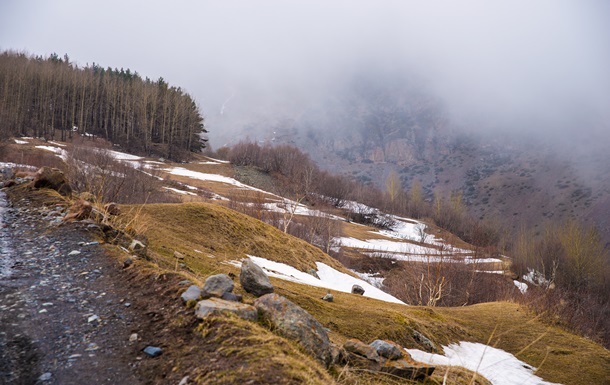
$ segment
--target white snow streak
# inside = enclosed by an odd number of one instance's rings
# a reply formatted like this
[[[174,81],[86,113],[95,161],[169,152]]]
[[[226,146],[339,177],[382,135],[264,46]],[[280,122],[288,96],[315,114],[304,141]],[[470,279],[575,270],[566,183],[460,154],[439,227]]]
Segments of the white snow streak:
[[[464,342],[457,344],[452,344],[443,347],[445,355],[427,353],[417,349],[406,349],[415,360],[428,364],[435,365],[459,366],[475,371],[482,375],[495,385],[558,385],[543,380],[534,374],[535,369],[524,362],[519,360],[513,355],[500,349],[494,348],[480,343]]]
[[[377,299],[388,302],[401,304],[405,303],[394,297],[384,292],[363,280],[338,271],[327,265],[320,262],[316,262],[318,279],[312,275],[301,271],[289,265],[254,256],[248,256],[252,261],[265,270],[269,276],[302,284],[330,289],[342,292],[351,293],[352,286],[355,284],[360,285],[365,291],[364,296]],[[234,261],[230,263],[236,266],[241,266],[241,261]]]

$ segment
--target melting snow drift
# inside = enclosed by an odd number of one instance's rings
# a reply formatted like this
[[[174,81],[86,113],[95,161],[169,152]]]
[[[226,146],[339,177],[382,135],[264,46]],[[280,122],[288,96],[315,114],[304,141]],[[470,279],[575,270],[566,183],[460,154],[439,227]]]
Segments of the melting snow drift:
[[[534,374],[535,369],[524,362],[519,360],[513,355],[502,350],[478,343],[466,342],[461,342],[458,344],[452,344],[443,347],[445,355],[427,353],[417,349],[406,349],[415,360],[428,364],[436,365],[459,366],[463,367],[481,374],[495,385],[558,385],[543,380]]]
[[[327,265],[316,261],[318,278],[310,274],[301,271],[291,266],[254,256],[248,256],[252,261],[265,270],[269,276],[302,284],[330,289],[342,292],[351,293],[352,286],[355,284],[360,285],[365,291],[364,296],[377,299],[388,302],[403,304],[405,303],[375,287],[363,280],[338,271]],[[232,264],[236,266],[240,266],[241,262],[233,260]]]

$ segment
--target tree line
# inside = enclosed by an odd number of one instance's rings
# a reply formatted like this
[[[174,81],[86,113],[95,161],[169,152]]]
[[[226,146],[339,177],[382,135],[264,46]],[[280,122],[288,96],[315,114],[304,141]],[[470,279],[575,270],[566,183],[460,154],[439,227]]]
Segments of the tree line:
[[[103,137],[130,152],[159,155],[174,160],[187,159],[189,151],[199,151],[205,147],[207,141],[200,136],[206,131],[199,108],[193,98],[179,87],[169,86],[162,77],[155,81],[141,77],[137,72],[121,69],[104,68],[96,64],[80,68],[65,54],[63,58],[55,53],[47,57],[35,56],[5,50],[0,55],[0,137],[31,136],[62,140],[71,139],[74,134]]]

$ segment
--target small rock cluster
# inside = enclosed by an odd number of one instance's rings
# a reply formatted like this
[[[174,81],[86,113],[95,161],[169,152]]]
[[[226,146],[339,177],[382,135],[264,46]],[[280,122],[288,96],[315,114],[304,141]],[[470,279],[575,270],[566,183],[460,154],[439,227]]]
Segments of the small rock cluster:
[[[341,346],[331,343],[326,330],[311,314],[289,300],[273,292],[274,289],[265,271],[248,258],[242,263],[239,281],[245,291],[258,297],[252,305],[242,303],[241,296],[233,294],[234,281],[226,274],[213,275],[207,278],[202,288],[192,284],[183,292],[181,299],[187,306],[195,304],[195,316],[200,319],[213,315],[231,313],[250,321],[261,321],[270,326],[279,335],[297,342],[306,351],[327,367],[337,364],[389,374],[407,379],[420,380],[432,374],[434,367],[415,362],[402,347],[391,341],[377,340],[368,345],[356,339],[348,340]],[[333,301],[333,295],[329,293],[321,299],[329,302]],[[365,291],[360,287],[355,287],[352,292],[360,295]]]
[[[368,345],[357,339],[350,339],[344,343],[342,352],[343,362],[353,367],[379,372],[391,374],[402,378],[414,380],[422,380],[433,373],[436,367],[415,362],[406,350],[394,342],[383,340],[376,340]]]

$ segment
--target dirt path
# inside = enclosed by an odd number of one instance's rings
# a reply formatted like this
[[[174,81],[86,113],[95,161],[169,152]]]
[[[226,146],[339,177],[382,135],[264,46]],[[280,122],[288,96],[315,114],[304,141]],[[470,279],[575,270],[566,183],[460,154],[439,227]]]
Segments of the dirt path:
[[[138,314],[131,307],[129,294],[117,286],[113,276],[120,269],[115,261],[105,255],[103,247],[92,241],[85,224],[52,224],[59,214],[31,206],[25,201],[14,207],[8,207],[5,195],[0,193],[0,250],[0,384],[142,384],[136,373],[138,362],[146,358],[136,340],[130,343],[130,336],[138,331]]]

